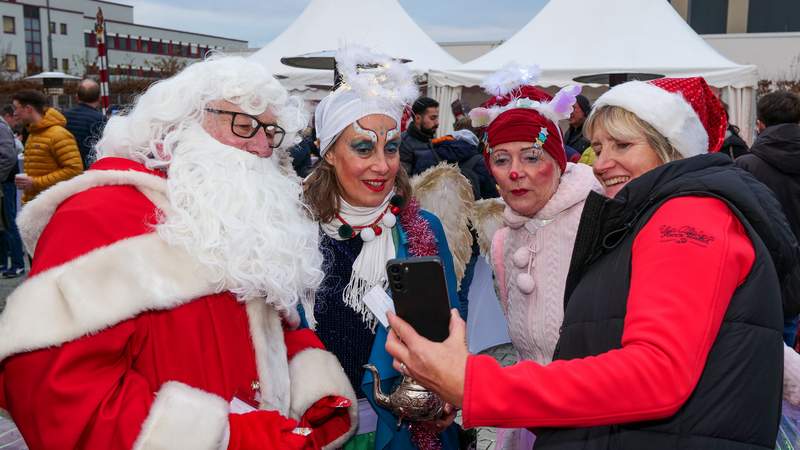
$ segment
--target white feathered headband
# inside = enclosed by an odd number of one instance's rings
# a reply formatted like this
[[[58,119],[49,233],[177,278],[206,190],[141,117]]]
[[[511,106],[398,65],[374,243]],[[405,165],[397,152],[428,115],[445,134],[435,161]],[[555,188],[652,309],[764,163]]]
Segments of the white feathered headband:
[[[548,102],[541,102],[520,96],[520,87],[535,83],[541,72],[538,66],[521,66],[515,63],[509,63],[504,67],[486,78],[481,85],[486,92],[499,98],[511,95],[511,100],[505,105],[486,108],[482,107],[474,108],[468,113],[474,127],[486,127],[504,112],[514,108],[533,109],[555,123],[568,118],[571,114],[577,97],[581,91],[581,86],[573,85],[563,88]]]
[[[328,150],[342,130],[363,117],[372,114],[382,114],[395,119],[398,131],[404,108],[418,97],[419,92],[413,73],[400,61],[361,46],[345,46],[336,52],[336,63],[343,80],[339,88],[321,101],[315,112],[317,136],[320,141],[320,152],[322,156]]]

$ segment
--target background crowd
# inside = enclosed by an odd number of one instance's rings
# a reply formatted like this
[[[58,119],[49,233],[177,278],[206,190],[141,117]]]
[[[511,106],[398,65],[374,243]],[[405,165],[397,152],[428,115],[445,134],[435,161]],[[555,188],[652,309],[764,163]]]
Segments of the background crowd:
[[[0,277],[15,278],[26,274],[26,265],[22,242],[15,221],[17,212],[23,204],[35,198],[38,193],[58,183],[69,179],[87,170],[97,157],[93,146],[101,136],[106,119],[99,109],[100,101],[100,85],[91,79],[82,80],[77,90],[77,105],[73,108],[63,112],[49,106],[47,97],[40,91],[26,90],[15,93],[12,97],[12,104],[3,105],[0,121],[0,177],[3,181],[2,200],[2,234],[0,238]]]

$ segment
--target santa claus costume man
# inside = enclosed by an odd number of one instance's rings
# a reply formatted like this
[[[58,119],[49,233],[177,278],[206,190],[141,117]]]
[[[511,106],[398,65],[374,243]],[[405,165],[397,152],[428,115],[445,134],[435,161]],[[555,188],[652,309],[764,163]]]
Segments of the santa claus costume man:
[[[262,66],[239,57],[221,57],[194,64],[175,76],[150,87],[127,115],[111,118],[97,147],[103,157],[86,174],[48,189],[27,205],[19,221],[27,248],[34,256],[30,278],[10,296],[0,320],[0,407],[9,411],[31,449],[284,449],[335,448],[350,437],[357,424],[354,392],[335,356],[326,352],[312,331],[298,328],[297,303],[312,311],[313,292],[323,277],[316,224],[307,218],[300,199],[300,185],[277,161],[277,148],[306,123],[300,107]]]

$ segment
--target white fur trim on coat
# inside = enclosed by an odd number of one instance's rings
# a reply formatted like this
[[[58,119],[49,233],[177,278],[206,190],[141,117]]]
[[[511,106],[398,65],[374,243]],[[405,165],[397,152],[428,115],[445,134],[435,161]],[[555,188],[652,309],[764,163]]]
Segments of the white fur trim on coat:
[[[33,200],[27,203],[17,217],[16,221],[24,244],[29,254],[33,256],[40,236],[53,215],[60,204],[70,197],[74,195],[94,187],[121,185],[129,185],[137,188],[160,208],[166,207],[166,201],[160,199],[166,191],[166,180],[153,174],[132,170],[90,170],[78,176],[56,184],[41,193]]]
[[[171,309],[205,295],[219,292],[219,287],[208,281],[212,278],[206,269],[183,250],[166,244],[155,232],[119,241],[110,246],[102,247],[75,259],[29,278],[8,297],[5,309],[0,316],[0,361],[13,354],[54,346],[102,330],[146,311]]]
[[[164,384],[159,391],[134,445],[134,450],[172,450],[176,449],[215,450],[219,449],[229,431],[229,403],[220,397],[175,381]]]
[[[255,355],[257,371],[259,376],[260,392],[260,409],[269,410],[276,410],[284,416],[289,416],[290,390],[290,373],[287,358],[287,350],[281,320],[277,311],[262,301],[256,300],[247,303],[246,308]]]
[[[290,417],[297,420],[317,401],[327,396],[341,396],[347,398],[352,402],[348,410],[350,418],[350,428],[347,433],[341,436],[324,448],[329,449],[340,448],[355,432],[358,425],[358,401],[352,386],[337,358],[331,353],[321,349],[309,348],[295,355],[289,364],[289,373],[291,381],[291,404]]]
[[[680,154],[687,158],[708,152],[708,135],[697,114],[691,106],[680,93],[672,93],[649,83],[638,81],[631,81],[612,88],[598,98],[593,107],[593,111],[597,111],[601,106],[608,105],[620,107],[634,114],[652,126],[667,139]]]

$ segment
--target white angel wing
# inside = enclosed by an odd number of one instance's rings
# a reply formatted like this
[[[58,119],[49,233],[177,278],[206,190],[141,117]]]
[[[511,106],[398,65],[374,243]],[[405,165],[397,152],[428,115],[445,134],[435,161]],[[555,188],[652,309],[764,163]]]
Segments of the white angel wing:
[[[470,219],[473,227],[476,231],[481,254],[489,260],[490,258],[491,245],[494,234],[503,226],[503,212],[505,208],[505,202],[500,198],[478,200],[474,205]]]
[[[474,201],[473,192],[469,181],[461,173],[457,166],[442,163],[414,176],[411,180],[414,195],[419,202],[421,207],[437,216],[441,222],[454,260],[454,268],[459,290],[461,280],[464,276],[465,268],[471,256],[472,236],[469,229],[469,218]]]

